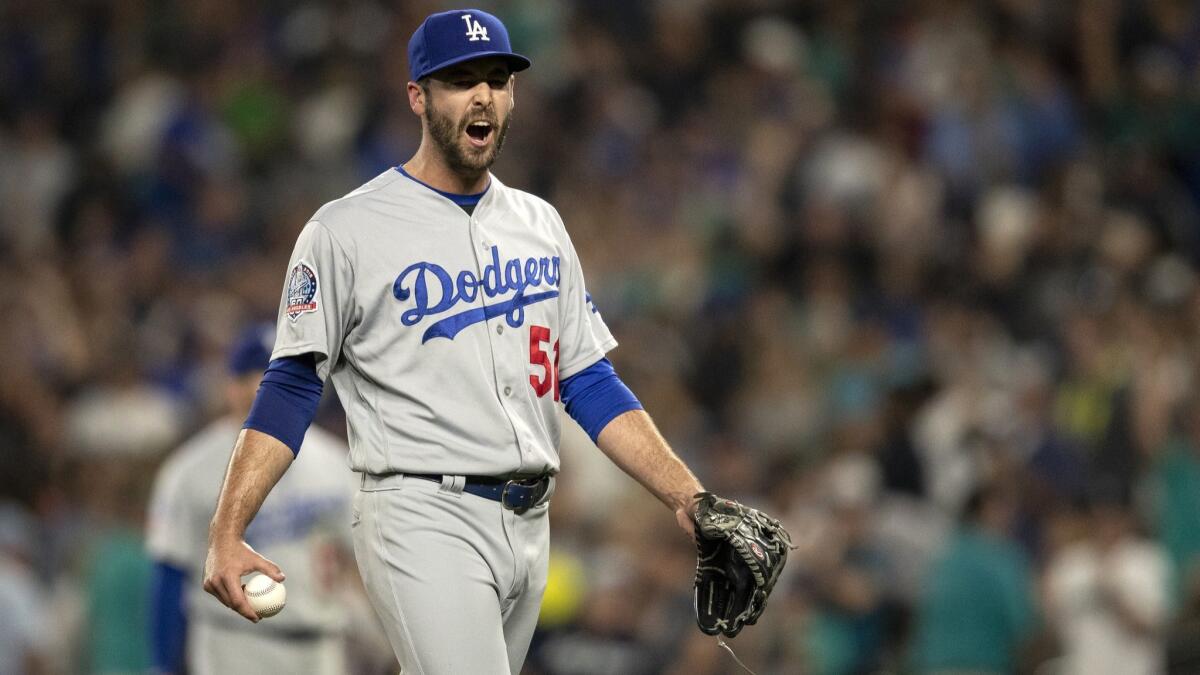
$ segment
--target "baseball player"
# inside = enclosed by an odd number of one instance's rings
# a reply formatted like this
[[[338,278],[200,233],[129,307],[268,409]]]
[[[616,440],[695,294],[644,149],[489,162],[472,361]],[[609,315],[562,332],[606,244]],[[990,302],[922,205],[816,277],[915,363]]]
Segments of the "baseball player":
[[[548,550],[548,504],[559,465],[560,405],[583,427],[613,461],[671,508],[682,530],[693,535],[693,498],[703,487],[672,451],[604,355],[617,345],[587,293],[579,259],[556,209],[540,199],[505,185],[488,170],[502,148],[514,103],[514,74],[531,66],[528,59],[513,52],[502,21],[477,9],[433,13],[417,28],[408,45],[410,109],[422,120],[422,141],[414,157],[318,210],[299,235],[286,277],[272,361],[233,454],[211,528],[204,587],[250,621],[258,620],[241,592],[241,576],[255,570],[283,580],[281,568],[255,551],[243,538],[244,528],[295,456],[325,379],[332,381],[349,417],[350,463],[361,485],[354,498],[352,529],[358,568],[404,673],[432,675],[518,673],[525,658],[545,588]]]
[[[230,378],[226,393],[228,413],[205,427],[170,456],[157,475],[150,507],[147,546],[155,564],[151,597],[153,621],[151,631],[156,670],[163,672],[183,672],[184,661],[193,675],[243,673],[344,673],[343,613],[335,594],[338,552],[352,547],[345,528],[355,487],[346,465],[347,449],[338,439],[319,429],[310,430],[303,444],[304,453],[265,502],[245,534],[246,540],[298,575],[288,585],[288,610],[268,623],[249,627],[201,590],[197,580],[206,548],[207,532],[230,453],[268,361],[275,331],[272,325],[258,325],[247,330],[236,342],[229,359]]]

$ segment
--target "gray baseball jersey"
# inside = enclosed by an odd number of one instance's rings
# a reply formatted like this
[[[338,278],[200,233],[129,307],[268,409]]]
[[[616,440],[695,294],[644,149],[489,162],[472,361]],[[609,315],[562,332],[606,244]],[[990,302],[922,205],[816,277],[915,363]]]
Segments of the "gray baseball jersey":
[[[559,382],[597,362],[616,343],[586,293],[578,258],[557,212],[544,201],[491,179],[489,189],[469,214],[447,197],[395,170],[389,170],[350,194],[321,208],[301,233],[290,264],[281,306],[273,358],[315,352],[319,376],[331,379],[347,412],[352,468],[362,473],[362,487],[354,499],[353,536],[357,561],[365,587],[405,674],[519,673],[534,630],[545,585],[549,535],[547,499],[521,512],[464,491],[466,476],[553,473],[559,469]],[[443,474],[441,485],[403,474]]]
[[[617,344],[587,295],[578,258],[556,209],[541,199],[506,186],[492,175],[489,189],[470,215],[446,197],[392,169],[346,196],[322,207],[302,231],[292,256],[282,301],[273,358],[315,352],[319,376],[331,378],[348,416],[351,467],[372,474],[403,472],[493,476],[555,472],[559,469],[558,381],[592,365]]]
[[[233,650],[229,641],[213,639],[213,631],[236,632],[246,644],[255,645],[281,635],[310,634],[336,636],[342,629],[345,618],[332,584],[335,571],[332,547],[348,550],[352,545],[347,532],[356,477],[346,466],[346,449],[340,440],[318,428],[309,429],[299,456],[267,498],[246,532],[246,542],[287,571],[288,609],[261,624],[249,624],[202,590],[200,581],[207,548],[207,534],[228,461],[241,427],[235,419],[226,416],[209,424],[168,458],[157,476],[150,505],[147,546],[152,557],[187,571],[194,583],[189,583],[185,605],[189,620],[189,662],[194,672],[264,672],[253,668],[260,650]],[[295,672],[316,672],[301,662]],[[303,651],[292,645],[293,658],[303,658]]]

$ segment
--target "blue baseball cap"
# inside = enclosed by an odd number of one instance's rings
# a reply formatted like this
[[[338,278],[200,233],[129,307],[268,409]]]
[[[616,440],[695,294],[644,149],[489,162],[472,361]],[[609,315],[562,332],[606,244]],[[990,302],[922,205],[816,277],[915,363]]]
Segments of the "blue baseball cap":
[[[250,326],[242,331],[232,345],[228,357],[228,371],[235,376],[239,376],[255,373],[260,374],[264,372],[269,364],[275,337],[275,327],[268,323],[261,323]]]
[[[418,27],[409,41],[408,50],[409,67],[411,80],[416,81],[440,69],[471,60],[488,57],[503,57],[508,63],[512,73],[531,67],[531,60],[512,51],[507,30],[502,22],[492,14],[476,9],[462,9],[432,14]]]

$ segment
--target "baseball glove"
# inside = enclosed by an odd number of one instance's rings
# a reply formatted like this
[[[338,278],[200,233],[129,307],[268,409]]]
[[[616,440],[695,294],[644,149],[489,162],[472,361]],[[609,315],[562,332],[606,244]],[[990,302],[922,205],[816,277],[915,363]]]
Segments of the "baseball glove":
[[[793,548],[789,535],[777,520],[757,510],[707,492],[696,494],[697,506],[695,515],[698,557],[694,589],[694,607],[699,627],[705,634],[735,637],[744,626],[756,623],[786,562],[788,551]]]

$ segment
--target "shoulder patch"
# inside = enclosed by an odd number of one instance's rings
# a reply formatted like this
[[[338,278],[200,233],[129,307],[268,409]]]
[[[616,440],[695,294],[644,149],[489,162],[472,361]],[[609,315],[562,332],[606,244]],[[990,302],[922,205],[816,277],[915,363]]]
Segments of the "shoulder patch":
[[[314,269],[301,259],[291,270],[288,277],[287,290],[286,314],[294,323],[301,314],[316,311],[318,307],[316,296],[318,289],[318,277]]]

